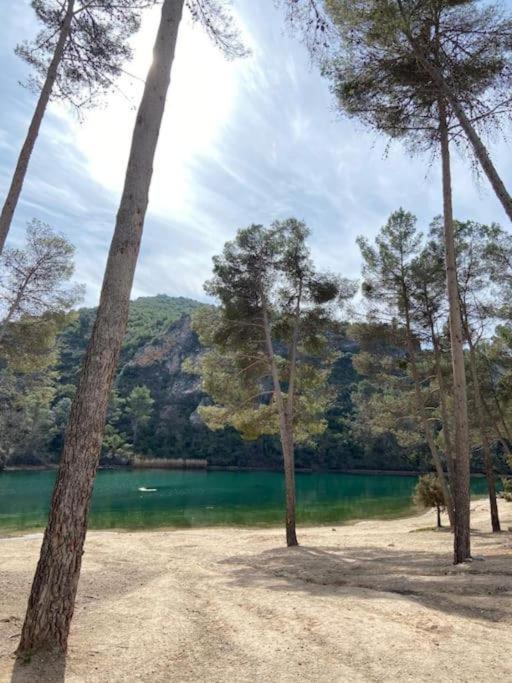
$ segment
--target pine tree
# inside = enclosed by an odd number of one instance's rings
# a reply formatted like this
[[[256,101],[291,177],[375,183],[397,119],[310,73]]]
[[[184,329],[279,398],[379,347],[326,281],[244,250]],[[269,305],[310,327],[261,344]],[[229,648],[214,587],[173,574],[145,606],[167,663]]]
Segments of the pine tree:
[[[65,237],[56,233],[46,224],[33,220],[27,227],[25,244],[23,248],[9,248],[0,257],[0,343],[8,331],[9,327],[12,323],[25,317],[34,317],[53,313],[58,314],[68,311],[82,299],[84,288],[78,285],[66,286],[74,272],[73,260],[75,249]]]
[[[144,386],[135,386],[126,399],[126,412],[130,420],[132,428],[132,443],[136,447],[140,427],[144,426],[149,420],[151,416],[154,400],[148,387]]]
[[[0,216],[0,254],[4,247],[22,189],[30,160],[48,104],[52,98],[66,101],[79,108],[93,104],[100,94],[110,89],[114,81],[122,72],[123,63],[132,56],[128,40],[139,27],[141,9],[154,4],[155,0],[64,0],[32,0],[32,6],[37,17],[44,27],[32,43],[25,42],[17,46],[16,53],[31,66],[34,72],[29,85],[39,96],[24,143],[20,152]]]
[[[33,583],[18,650],[19,656],[38,649],[55,649],[65,653],[74,608],[87,526],[88,511],[103,438],[109,396],[127,324],[130,294],[142,236],[155,155],[167,94],[184,0],[164,0],[150,68],[136,119],[122,196],[108,258],[96,317],[83,362],[81,374],[73,401],[57,479],[53,494],[49,518]],[[220,36],[231,34],[230,25],[222,22],[223,14],[218,12],[212,19]]]
[[[442,528],[441,517],[441,512],[445,506],[444,496],[441,484],[435,475],[430,474],[428,475],[422,475],[419,479],[413,495],[414,502],[419,506],[427,508],[436,507],[437,524],[437,528]]]
[[[454,115],[447,102],[446,95],[437,82],[418,65],[417,57],[404,41],[399,29],[398,14],[391,2],[376,3],[370,0],[354,3],[341,1],[334,3],[333,18],[343,39],[339,53],[326,67],[326,73],[332,81],[332,88],[341,108],[350,115],[358,117],[371,127],[392,137],[404,139],[416,150],[432,150],[440,154],[442,171],[445,261],[449,311],[454,407],[454,471],[453,490],[455,523],[454,528],[454,563],[462,562],[470,557],[470,535],[469,512],[470,491],[469,444],[466,382],[463,347],[464,343],[457,280],[452,195],[450,152],[450,141],[457,138],[457,128],[454,124]],[[482,78],[478,71],[468,74],[466,87],[477,92]],[[432,50],[440,52],[435,29],[432,40]]]
[[[435,438],[434,426],[430,417],[422,392],[422,379],[418,361],[419,341],[414,328],[413,309],[413,264],[420,251],[422,237],[416,228],[416,220],[413,215],[401,209],[393,213],[377,237],[373,247],[361,236],[358,241],[363,259],[363,293],[374,305],[371,314],[372,319],[384,316],[389,320],[396,319],[402,324],[405,334],[405,345],[408,362],[413,382],[415,407],[444,495],[451,522],[454,523],[452,493],[444,472],[441,456]],[[447,453],[447,457],[451,457],[451,453]]]
[[[329,368],[329,358],[323,367],[306,356],[325,349],[325,334],[332,320],[331,308],[353,295],[353,285],[346,280],[316,272],[305,241],[309,233],[304,223],[290,219],[274,223],[270,229],[256,224],[240,231],[234,241],[226,244],[222,255],[214,257],[214,276],[206,285],[206,291],[220,301],[220,313],[207,309],[195,321],[203,341],[214,349],[203,360],[200,367],[205,389],[215,401],[215,405],[201,409],[202,416],[212,428],[232,425],[247,438],[255,438],[262,434],[279,433],[284,461],[286,506],[286,539],[288,547],[298,545],[296,530],[294,446],[325,430],[324,413],[332,398],[326,384]]]

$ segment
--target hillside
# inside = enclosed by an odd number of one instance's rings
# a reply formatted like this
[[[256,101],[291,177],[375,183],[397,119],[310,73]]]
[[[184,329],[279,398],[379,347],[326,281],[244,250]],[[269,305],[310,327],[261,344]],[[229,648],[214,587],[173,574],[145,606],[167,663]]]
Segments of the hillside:
[[[152,297],[141,297],[130,302],[128,327],[123,346],[120,362],[121,368],[144,346],[165,333],[171,323],[179,319],[182,315],[190,313],[202,304],[194,300],[182,297],[170,297],[166,295],[159,295]],[[57,367],[62,383],[75,383],[80,364],[80,360],[85,349],[91,332],[96,308],[82,308],[77,313],[76,317],[60,336],[59,345],[60,359]]]
[[[122,351],[110,406],[101,462],[106,466],[127,465],[133,457],[156,459],[207,459],[210,466],[228,467],[281,468],[282,456],[279,441],[271,436],[247,443],[231,428],[212,433],[201,421],[197,408],[209,400],[201,389],[199,379],[185,370],[185,362],[202,353],[201,345],[191,326],[190,314],[203,304],[187,298],[160,295],[153,297],[143,297],[131,302],[128,328]],[[4,421],[10,431],[4,435],[0,465],[37,465],[57,462],[62,448],[64,433],[84,351],[91,332],[95,309],[85,308],[76,312],[58,338],[56,363],[20,401],[21,411],[14,402]],[[331,337],[331,344],[338,357],[329,380],[336,390],[336,401],[327,414],[328,428],[313,446],[296,448],[296,463],[298,468],[389,470],[415,471],[429,469],[426,449],[407,450],[398,446],[394,437],[386,433],[373,437],[369,430],[363,436],[354,429],[352,393],[362,379],[353,368],[352,358],[359,346],[346,335],[347,325],[341,325]],[[481,455],[477,452],[473,461],[474,470],[482,471]],[[142,410],[145,419],[135,422],[133,406]],[[502,458],[497,464],[500,470],[507,471]]]
[[[197,406],[208,399],[201,390],[198,378],[182,370],[184,361],[201,353],[201,345],[191,328],[189,314],[201,304],[195,300],[159,296],[139,298],[131,303],[129,323],[116,382],[117,400],[122,402],[135,387],[147,387],[154,402],[150,420],[138,433],[135,450],[138,455],[154,458],[206,458],[213,466],[280,467],[282,457],[278,442],[273,438],[266,437],[254,442],[245,442],[231,429],[213,433],[203,425],[197,413]],[[360,443],[351,433],[349,416],[351,411],[350,388],[358,379],[351,362],[351,356],[358,348],[342,333],[332,343],[341,355],[334,368],[331,380],[337,387],[337,400],[329,414],[329,428],[316,447],[298,448],[296,466],[308,468],[381,468],[393,470],[415,469],[426,465],[420,456],[411,461],[391,438],[376,439],[369,443]],[[57,368],[62,393],[66,393],[68,386],[76,383],[81,357],[85,349],[92,325],[94,309],[81,309],[76,318],[60,336],[60,358]],[[130,420],[121,410],[116,419],[115,429],[130,441]],[[122,458],[111,457],[103,462],[122,462]],[[61,440],[56,439],[53,448],[57,452]]]

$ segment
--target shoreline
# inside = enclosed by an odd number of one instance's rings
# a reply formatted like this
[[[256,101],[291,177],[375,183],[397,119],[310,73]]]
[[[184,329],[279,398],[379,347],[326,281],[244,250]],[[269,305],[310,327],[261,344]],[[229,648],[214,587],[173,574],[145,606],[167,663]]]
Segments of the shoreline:
[[[116,533],[108,530],[88,532],[66,661],[35,657],[16,672],[14,656],[42,538],[8,539],[2,543],[2,570],[0,574],[0,681],[21,680],[93,681],[97,683],[121,682],[208,681],[222,683],[229,680],[294,681],[433,681],[474,680],[503,681],[512,679],[512,661],[508,655],[512,622],[512,533],[491,534],[488,502],[472,501],[473,562],[452,565],[453,539],[450,533],[435,531],[435,512],[391,521],[367,520],[341,526],[299,528],[299,547],[286,549],[283,529],[198,528],[169,531]],[[500,500],[499,507],[504,530],[512,526],[512,504]]]
[[[208,472],[265,472],[282,473],[282,468],[256,467],[226,466],[209,465],[205,466],[189,466],[177,467],[173,465],[166,465],[163,459],[161,464],[156,465],[153,460],[149,465],[139,464],[135,465],[103,466],[98,467],[98,471],[136,471],[155,470],[182,471],[203,473]],[[351,468],[333,469],[295,468],[296,474],[338,474],[386,476],[417,477],[429,473],[434,470],[395,470]],[[7,466],[0,470],[0,475],[4,473],[54,471],[58,470],[58,464],[51,463],[46,465],[31,465]],[[485,477],[484,471],[472,471],[470,476],[479,477]],[[495,472],[498,477],[512,475],[505,472]]]
[[[143,533],[171,533],[189,531],[209,531],[213,532],[221,530],[242,533],[247,531],[251,532],[262,531],[278,533],[282,530],[282,525],[273,522],[268,524],[235,525],[231,524],[210,524],[191,526],[168,525],[149,527],[88,527],[87,534],[96,533],[117,533],[122,534]],[[331,529],[335,527],[344,527],[367,523],[382,523],[415,519],[426,515],[430,512],[416,507],[412,502],[410,507],[399,512],[366,517],[356,517],[344,520],[325,522],[312,521],[308,522],[297,522],[297,532],[315,529]],[[41,537],[45,530],[45,525],[18,530],[14,529],[0,529],[0,542],[14,539],[21,540],[28,540]],[[487,503],[487,496],[484,494],[472,496],[470,502],[475,504],[480,502]],[[439,531],[449,531],[450,527],[445,523]],[[497,500],[507,504],[501,497]]]

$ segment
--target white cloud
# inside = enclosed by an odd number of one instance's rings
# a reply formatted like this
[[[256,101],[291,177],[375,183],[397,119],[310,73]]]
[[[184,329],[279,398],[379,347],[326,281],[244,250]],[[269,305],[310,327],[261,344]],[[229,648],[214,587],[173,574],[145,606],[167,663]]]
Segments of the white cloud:
[[[201,30],[187,16],[182,22],[164,119],[160,136],[152,184],[150,211],[160,216],[182,215],[194,200],[193,167],[195,160],[215,153],[221,129],[229,119],[237,88],[236,84],[238,65],[226,61]],[[85,158],[90,176],[111,192],[121,193],[136,111],[142,92],[144,79],[151,62],[153,44],[159,20],[159,9],[147,13],[141,29],[134,42],[135,60],[125,68],[137,78],[126,75],[119,81],[117,92],[110,95],[102,107],[90,112],[83,123],[73,122],[72,133],[76,147]]]
[[[141,254],[135,280],[134,295],[159,293],[203,297],[202,283],[210,274],[211,258],[239,228],[254,222],[266,223],[293,215],[306,221],[312,230],[312,249],[319,266],[354,277],[360,273],[360,258],[354,239],[361,232],[372,238],[391,212],[401,206],[416,213],[423,227],[442,210],[438,161],[429,170],[427,158],[410,159],[400,145],[393,145],[386,156],[386,142],[335,113],[332,98],[302,45],[285,33],[282,15],[271,0],[236,0],[235,5],[252,57],[228,63],[199,28],[186,20],[181,28],[165,116],[158,149]],[[119,85],[120,92],[109,96],[99,108],[87,113],[82,123],[64,105],[52,105],[41,132],[17,215],[14,237],[20,236],[24,219],[36,216],[65,231],[77,247],[77,277],[88,284],[88,304],[96,302],[125,172],[136,109],[149,63],[159,17],[157,9],[147,16],[135,41],[135,60],[125,69],[138,78],[124,76]],[[0,28],[0,55],[7,67],[0,75],[0,92],[9,105],[0,127],[0,182],[5,185],[34,104],[33,95],[16,87],[20,65],[10,52],[22,29],[21,19],[32,12],[25,1],[25,8],[8,17],[6,25]],[[509,223],[484,178],[476,188],[469,163],[454,154],[454,200],[457,217]],[[509,146],[502,143],[490,149],[507,183],[512,186],[512,166]]]

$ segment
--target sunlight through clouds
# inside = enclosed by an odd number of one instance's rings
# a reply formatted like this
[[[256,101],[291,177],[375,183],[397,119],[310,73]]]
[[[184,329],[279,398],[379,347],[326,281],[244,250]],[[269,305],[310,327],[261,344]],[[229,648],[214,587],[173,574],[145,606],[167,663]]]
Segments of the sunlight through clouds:
[[[294,216],[307,222],[312,231],[311,246],[320,267],[358,278],[360,271],[360,255],[354,239],[362,232],[372,239],[392,211],[401,206],[416,213],[423,230],[442,209],[439,164],[422,157],[410,158],[399,143],[390,146],[355,122],[337,115],[327,84],[318,73],[303,45],[286,29],[283,14],[272,0],[233,0],[236,17],[252,55],[229,63],[187,16],[180,31],[165,116],[157,152],[149,206],[132,296],[166,293],[204,299],[202,284],[211,272],[211,259],[240,227]],[[26,221],[36,216],[61,231],[77,246],[77,279],[87,284],[87,304],[96,304],[121,192],[136,111],[151,58],[159,8],[145,15],[141,31],[134,39],[135,58],[118,84],[118,90],[78,120],[76,114],[62,104],[52,103],[38,139],[10,238],[11,243],[21,242]],[[28,0],[20,0],[0,27],[0,54],[6,67],[0,74],[0,90],[4,104],[0,120],[0,194],[6,187],[35,103],[34,95],[17,84],[27,78],[27,68],[12,52],[21,35],[28,39],[37,31]],[[484,178],[476,187],[470,163],[454,154],[454,202],[457,218],[509,223]],[[507,184],[512,182],[509,144],[490,148]]]
[[[191,175],[195,158],[214,155],[221,129],[229,119],[237,88],[236,80],[240,65],[226,61],[200,28],[187,15],[182,22],[164,120],[160,136],[151,191],[151,212],[167,218],[172,211],[181,215],[193,199],[194,191]],[[159,8],[146,15],[140,32],[134,41],[135,59],[125,68],[131,75],[125,75],[120,82],[116,93],[110,96],[102,107],[88,114],[85,123],[74,122],[73,131],[76,145],[86,159],[90,176],[110,191],[120,193],[122,186],[136,110],[143,88],[142,80],[150,67],[154,39],[159,18]]]

